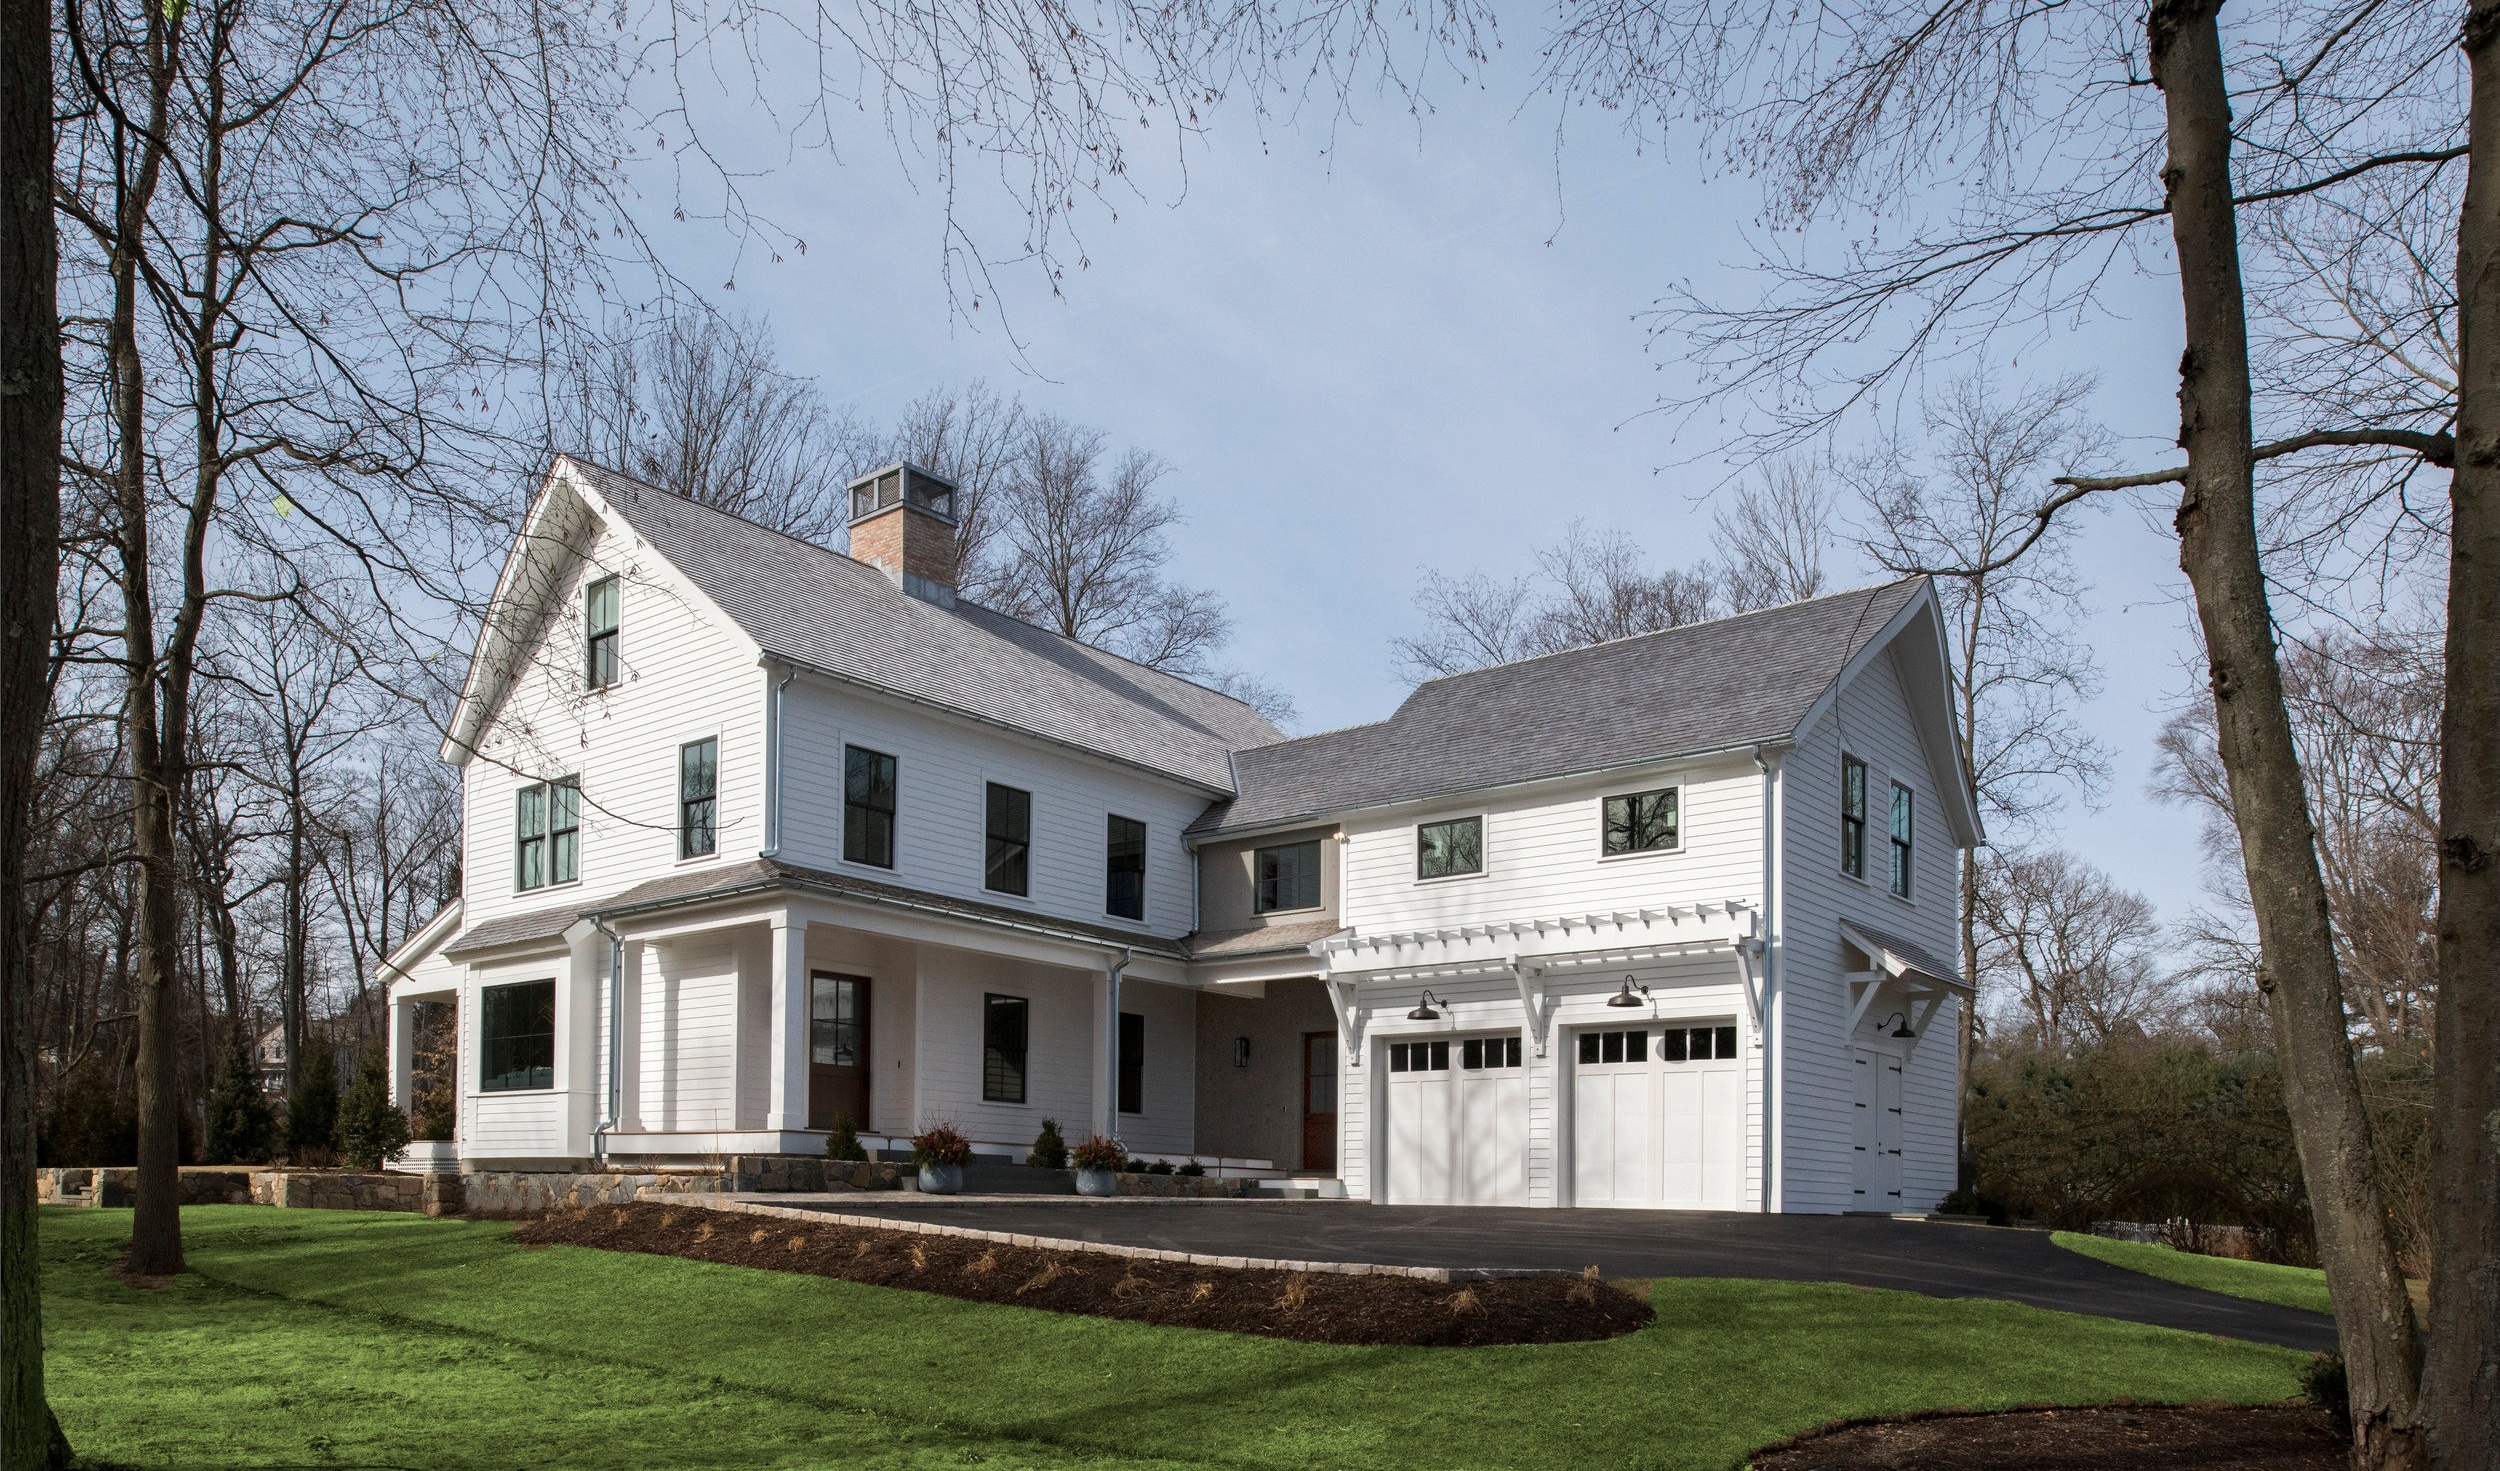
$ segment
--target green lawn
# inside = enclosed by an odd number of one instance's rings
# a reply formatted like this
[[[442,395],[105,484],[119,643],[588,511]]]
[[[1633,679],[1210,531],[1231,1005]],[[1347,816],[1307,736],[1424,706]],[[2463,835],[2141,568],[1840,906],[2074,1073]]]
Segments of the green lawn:
[[[2183,1253],[2167,1246],[2119,1241],[2079,1233],[2057,1232],[2052,1239],[2061,1247],[2125,1268],[2167,1280],[2229,1295],[2330,1314],[2331,1306],[2322,1270]]]
[[[991,1306],[824,1279],[574,1248],[519,1249],[504,1226],[391,1215],[208,1206],[184,1211],[191,1271],[165,1291],[132,1291],[104,1274],[128,1230],[128,1212],[54,1209],[43,1212],[51,1397],[81,1454],[134,1466],[747,1467],[1735,1467],[1749,1448],[1831,1419],[1932,1407],[2136,1399],[2267,1401],[2296,1394],[2300,1354],[2002,1303],[1940,1300],[1830,1285],[1690,1280],[1657,1283],[1658,1324],[1612,1343],[1469,1350],[1353,1349],[1181,1330]]]

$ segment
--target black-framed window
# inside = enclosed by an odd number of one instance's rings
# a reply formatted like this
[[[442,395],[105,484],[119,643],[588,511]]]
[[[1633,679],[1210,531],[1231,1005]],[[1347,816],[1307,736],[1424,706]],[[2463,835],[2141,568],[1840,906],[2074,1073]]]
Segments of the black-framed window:
[[[1255,850],[1253,857],[1254,881],[1254,908],[1258,913],[1315,908],[1321,904],[1321,853],[1318,839]]]
[[[1660,1056],[1662,1061],[1672,1063],[1734,1059],[1738,1056],[1737,1027],[1724,1025],[1666,1029],[1660,1036]]]
[[[552,1088],[555,1041],[555,984],[552,979],[482,988],[480,995],[481,1091],[501,1091]]]
[[[1029,1036],[1029,1001],[1022,997],[988,993],[983,996],[983,1101],[1022,1105],[1026,1100],[1027,1059]]]
[[[578,880],[580,795],[578,778],[568,778],[525,785],[517,791],[515,819],[515,888],[524,891]]]
[[[811,976],[811,1062],[817,1065],[861,1067],[866,1050],[864,983],[856,978],[814,972]]]
[[[717,850],[717,739],[706,739],[681,746],[679,784],[680,859],[710,856]]]
[[[1842,840],[1841,869],[1846,876],[1863,878],[1865,873],[1865,832],[1867,809],[1867,775],[1865,762],[1844,754],[1842,762]]]
[[[1506,1037],[1472,1038],[1465,1040],[1462,1047],[1461,1067],[1470,1070],[1517,1068],[1522,1065],[1521,1039],[1514,1035]]]
[[[891,755],[856,746],[845,746],[845,802],[843,847],[845,860],[888,868],[894,868],[897,800],[896,759]]]
[[[1897,782],[1892,784],[1889,820],[1890,848],[1890,886],[1893,893],[1905,898],[1910,897],[1912,889],[1913,823],[1914,796],[1907,786]]]
[[[986,786],[986,849],[984,883],[986,889],[1020,896],[1028,894],[1031,823],[1031,795],[1026,791],[993,782]]]
[[[1607,796],[1603,803],[1603,851],[1606,856],[1673,850],[1680,844],[1680,790],[1674,786],[1655,790]]]
[[[1580,1032],[1578,1042],[1578,1061],[1583,1064],[1642,1063],[1649,1059],[1649,1035],[1646,1030],[1597,1031]]]
[[[619,603],[619,579],[613,575],[591,582],[585,589],[584,602],[586,646],[585,685],[591,689],[604,689],[618,682],[620,675],[618,651]]]
[[[1141,1014],[1122,1012],[1119,1018],[1119,1044],[1117,1058],[1117,1111],[1128,1114],[1142,1114],[1144,1052],[1145,1048],[1145,1019]]]
[[[1417,829],[1417,877],[1422,880],[1481,873],[1483,869],[1483,829],[1481,816],[1420,824]]]
[[[1406,1043],[1392,1043],[1390,1047],[1390,1072],[1412,1072],[1446,1071],[1450,1064],[1450,1044],[1447,1039]]]
[[[1105,909],[1108,914],[1133,920],[1144,919],[1147,830],[1147,823],[1115,814],[1108,817],[1107,828]]]

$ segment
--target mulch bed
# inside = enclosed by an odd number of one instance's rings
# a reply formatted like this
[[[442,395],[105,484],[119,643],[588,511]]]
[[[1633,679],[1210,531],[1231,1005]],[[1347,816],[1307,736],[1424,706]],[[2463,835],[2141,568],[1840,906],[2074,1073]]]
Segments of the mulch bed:
[[[824,1276],[979,1301],[1177,1326],[1349,1345],[1470,1346],[1590,1341],[1634,1332],[1654,1318],[1647,1303],[1593,1276],[1542,1275],[1447,1283],[1400,1276],[1233,1269],[1133,1259],[1093,1252],[1025,1248],[958,1237],[641,1203],[552,1214],[516,1227],[513,1239],[527,1245],[566,1244]]]
[[[2198,1468],[2202,1471],[2341,1471],[2348,1463],[2347,1446],[2323,1413],[2306,1406],[2211,1405],[2171,1407],[2117,1405],[2079,1409],[2029,1409],[1995,1413],[1945,1412],[1827,1428],[1755,1453],[1750,1464],[1758,1471],[2059,1471],[2133,1471],[2137,1468]]]

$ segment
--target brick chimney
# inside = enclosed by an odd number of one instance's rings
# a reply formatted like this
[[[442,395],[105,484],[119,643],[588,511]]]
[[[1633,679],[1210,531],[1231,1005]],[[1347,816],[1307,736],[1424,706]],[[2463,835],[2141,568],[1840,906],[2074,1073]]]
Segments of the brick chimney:
[[[850,483],[850,556],[881,570],[907,593],[945,608],[955,605],[956,485],[914,464],[905,461],[864,476]]]

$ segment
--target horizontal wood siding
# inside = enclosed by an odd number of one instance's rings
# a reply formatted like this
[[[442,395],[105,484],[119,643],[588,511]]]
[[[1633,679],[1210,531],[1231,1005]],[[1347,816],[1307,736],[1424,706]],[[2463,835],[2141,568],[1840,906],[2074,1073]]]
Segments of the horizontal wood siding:
[[[725,1131],[740,1127],[736,1092],[738,959],[729,933],[715,930],[651,945],[642,975],[642,1033],[639,1050],[639,1122],[646,1131]]]
[[[568,1090],[580,1085],[590,1040],[583,994],[598,988],[575,984],[574,957],[560,950],[536,958],[470,968],[460,992],[458,1017],[460,1066],[458,1138],[463,1159],[572,1159],[588,1153],[587,1132],[574,1129]],[[481,1088],[481,991],[490,986],[552,979],[556,985],[556,1026],[553,1090],[485,1092]]]

